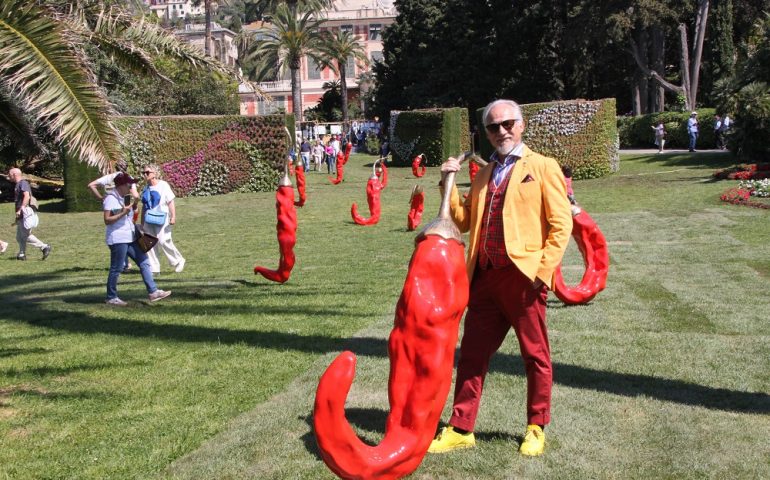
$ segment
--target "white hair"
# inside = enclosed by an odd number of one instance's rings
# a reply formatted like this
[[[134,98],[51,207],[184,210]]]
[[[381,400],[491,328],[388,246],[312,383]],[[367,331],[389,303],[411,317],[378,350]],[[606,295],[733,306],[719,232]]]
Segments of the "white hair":
[[[523,120],[523,116],[519,104],[512,100],[504,99],[498,99],[489,103],[485,108],[482,115],[482,120],[485,126],[487,123],[488,117],[491,109],[498,105],[507,105],[513,108],[514,112],[514,120]]]

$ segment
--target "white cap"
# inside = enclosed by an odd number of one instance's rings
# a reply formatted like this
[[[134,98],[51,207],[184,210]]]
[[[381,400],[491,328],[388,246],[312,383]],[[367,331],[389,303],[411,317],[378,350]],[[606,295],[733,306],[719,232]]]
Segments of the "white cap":
[[[698,113],[696,111],[692,111],[691,113],[691,117],[693,115],[698,115]]]

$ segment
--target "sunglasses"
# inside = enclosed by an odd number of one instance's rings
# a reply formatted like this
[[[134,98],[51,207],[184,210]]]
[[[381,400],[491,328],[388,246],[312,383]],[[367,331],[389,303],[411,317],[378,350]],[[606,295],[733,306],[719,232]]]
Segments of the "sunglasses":
[[[142,173],[145,175],[149,175],[150,174],[155,172],[149,171],[143,171]]]
[[[486,130],[490,133],[497,133],[502,125],[505,130],[510,131],[512,130],[516,122],[521,119],[509,119],[498,123],[492,123],[485,125]]]

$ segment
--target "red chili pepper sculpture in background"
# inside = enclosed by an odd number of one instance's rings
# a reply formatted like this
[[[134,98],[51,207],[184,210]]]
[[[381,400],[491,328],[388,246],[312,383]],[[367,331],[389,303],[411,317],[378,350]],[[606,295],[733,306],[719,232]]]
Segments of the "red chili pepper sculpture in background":
[[[303,163],[302,160],[299,160],[295,168],[295,173],[297,185],[297,189],[299,196],[299,200],[294,202],[294,205],[298,207],[303,207],[306,201],[306,182]]]
[[[383,188],[383,186],[378,179],[376,174],[373,172],[368,181],[366,191],[368,204],[370,212],[370,216],[368,219],[361,217],[358,213],[357,204],[353,203],[351,207],[351,215],[354,222],[360,225],[375,225],[379,220],[381,212],[380,193]],[[376,162],[372,169],[376,168]]]
[[[353,146],[351,142],[347,142],[345,146],[344,155],[344,162],[342,163],[346,163],[349,159],[351,151]]]
[[[418,235],[402,292],[397,305],[394,326],[388,341],[388,350],[391,363],[388,389],[390,409],[382,442],[376,446],[369,446],[359,439],[345,418],[345,401],[354,377],[356,358],[352,352],[345,351],[336,358],[321,377],[317,390],[314,408],[314,430],[322,459],[333,472],[344,479],[396,479],[410,474],[419,466],[432,440],[451,385],[454,354],[460,320],[467,304],[469,286],[460,234],[449,216],[449,193],[454,180],[451,172],[445,180],[446,190],[440,216]]]
[[[471,183],[472,183],[476,175],[480,169],[480,167],[477,163],[473,162],[469,162],[468,167],[469,175]]]
[[[407,229],[409,231],[415,230],[420,223],[424,207],[424,202],[425,196],[422,187],[415,185],[414,189],[413,189],[410,201],[410,210],[408,214]]]
[[[329,177],[330,182],[333,184],[338,184],[344,180],[344,167],[347,161],[347,159],[342,152],[338,152],[336,159],[336,172],[337,176],[334,178]]]
[[[426,167],[423,162],[424,162],[425,154],[420,154],[413,159],[412,164],[412,172],[415,177],[419,178],[423,176],[426,171]]]
[[[271,270],[261,266],[254,266],[254,273],[259,274],[272,281],[283,283],[288,280],[295,262],[295,256],[293,250],[296,243],[297,217],[294,205],[294,190],[288,174],[290,159],[284,166],[284,174],[280,180],[276,195],[277,225],[277,234],[280,252],[279,266],[277,270]],[[286,134],[292,139],[287,129]]]
[[[379,179],[383,189],[387,187],[388,181],[388,173],[386,165],[385,166],[386,156],[378,160],[380,167],[375,171]],[[375,161],[375,166],[377,163]]]
[[[590,301],[601,291],[605,289],[609,265],[609,256],[606,239],[593,219],[583,210],[578,207],[573,207],[573,225],[572,236],[575,240],[583,257],[586,269],[579,286],[570,288],[565,285],[561,271],[561,265],[558,266],[554,273],[554,292],[558,298],[568,305],[584,304]]]

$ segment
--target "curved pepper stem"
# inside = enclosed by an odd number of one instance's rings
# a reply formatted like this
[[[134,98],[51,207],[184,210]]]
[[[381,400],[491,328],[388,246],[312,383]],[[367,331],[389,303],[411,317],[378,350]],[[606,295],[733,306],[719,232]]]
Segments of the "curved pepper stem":
[[[333,472],[344,479],[397,479],[412,473],[420,464],[435,433],[451,385],[454,356],[460,320],[467,304],[469,290],[462,243],[433,235],[421,238],[416,246],[396,309],[395,323],[388,342],[388,350],[391,363],[388,391],[390,407],[382,443],[371,447],[359,439],[345,418],[344,406],[355,372],[356,357],[352,352],[342,352],[327,369],[320,379],[316,394],[313,419],[316,438],[322,459]]]
[[[561,263],[554,272],[554,292],[561,301],[568,305],[586,304],[606,287],[609,264],[609,256],[607,243],[605,238],[598,226],[588,213],[577,207],[573,207],[573,224],[572,237],[576,242],[584,260],[585,271],[579,284],[574,287],[569,287],[565,284],[561,271]]]

